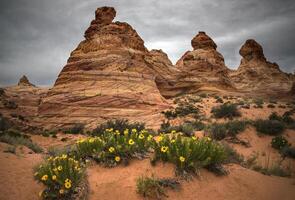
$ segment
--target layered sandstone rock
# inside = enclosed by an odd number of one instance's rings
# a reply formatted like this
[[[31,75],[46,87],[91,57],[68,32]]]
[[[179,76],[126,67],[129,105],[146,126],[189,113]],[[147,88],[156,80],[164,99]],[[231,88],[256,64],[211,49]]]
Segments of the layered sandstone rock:
[[[263,48],[253,39],[248,39],[245,43],[241,48],[239,52],[242,57],[240,65],[236,71],[232,71],[230,75],[232,81],[237,89],[242,92],[248,92],[254,94],[282,94],[286,93],[290,91],[292,86],[292,80],[293,78],[291,74],[287,74],[281,71],[279,67],[276,63],[272,63],[268,61],[265,57],[263,52]]]
[[[183,83],[190,84],[191,88],[187,87],[187,90],[191,92],[197,91],[205,87],[210,88],[210,87],[218,89],[233,89],[232,85],[228,76],[229,70],[225,65],[223,56],[216,50],[217,46],[213,40],[204,32],[200,32],[192,39],[191,43],[194,51],[187,51],[180,59],[176,64],[176,66],[181,72],[181,79]]]
[[[18,83],[18,86],[36,86],[31,83],[30,82],[26,76],[24,74],[20,79]]]
[[[292,85],[292,87],[290,93],[293,95],[295,95],[295,80]]]
[[[112,22],[116,14],[115,8],[107,7],[97,8],[95,14],[95,18],[85,33],[85,38],[71,54],[68,62],[59,75],[54,86],[43,100],[39,110],[40,118],[39,122],[47,127],[62,126],[71,125],[75,123],[83,123],[92,128],[106,119],[121,118],[145,122],[149,125],[157,125],[162,122],[159,119],[160,115],[160,111],[169,107],[166,101],[161,95],[156,84],[155,79],[164,80],[169,74],[161,76],[156,75],[163,74],[168,71],[162,67],[166,65],[155,64],[154,57],[157,57],[157,51],[149,52],[144,45],[143,41],[137,33],[129,24],[120,22]]]
[[[26,76],[24,76],[19,80],[18,85],[9,87],[1,88],[2,93],[0,96],[0,113],[12,123],[16,127],[22,130],[36,131],[37,130],[34,126],[33,120],[38,116],[38,109],[42,98],[47,94],[48,88],[41,88],[37,87],[30,83]]]

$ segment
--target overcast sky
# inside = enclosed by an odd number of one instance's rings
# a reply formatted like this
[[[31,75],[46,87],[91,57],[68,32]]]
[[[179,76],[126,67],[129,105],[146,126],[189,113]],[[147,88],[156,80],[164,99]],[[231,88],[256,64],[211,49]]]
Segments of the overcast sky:
[[[295,68],[295,0],[188,0],[120,0],[116,1],[104,0],[0,0],[0,85],[15,84],[21,75],[26,74],[32,83],[39,85],[52,85],[68,58],[70,53],[83,39],[84,32],[94,17],[94,12],[97,7],[106,6],[114,6],[117,11],[116,21],[128,22],[135,29],[145,42],[145,46],[149,49],[161,49],[167,53],[174,64],[187,50],[192,50],[190,41],[200,30],[205,32],[218,44],[218,51],[223,54],[227,66],[234,69],[238,67],[241,58],[238,51],[246,39],[253,38],[263,46],[266,57],[269,61],[278,63],[283,71],[294,72]]]

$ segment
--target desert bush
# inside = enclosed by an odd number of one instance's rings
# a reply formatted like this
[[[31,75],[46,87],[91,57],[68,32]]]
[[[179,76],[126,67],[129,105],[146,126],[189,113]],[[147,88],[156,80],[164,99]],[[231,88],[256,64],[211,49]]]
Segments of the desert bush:
[[[126,129],[121,133],[117,130],[110,128],[105,131],[98,137],[94,137],[77,141],[76,146],[76,150],[79,158],[91,158],[100,163],[106,166],[112,167],[124,162],[126,165],[131,158],[136,157],[141,159],[145,157],[151,146],[153,137],[150,133],[146,130],[137,131],[137,129],[130,130]]]
[[[35,179],[45,185],[46,189],[40,192],[40,196],[44,199],[59,199],[64,200],[69,199],[73,199],[73,195],[78,192],[77,187],[78,189],[80,183],[84,177],[85,173],[84,165],[77,160],[68,156],[68,155],[64,154],[64,155],[56,157],[49,157],[45,162],[35,169]]]
[[[5,92],[4,88],[0,88],[0,96],[2,96],[6,93]]]
[[[2,132],[10,128],[11,126],[9,122],[6,118],[1,115],[0,116],[0,131],[2,131]]]
[[[284,136],[277,136],[273,138],[271,142],[271,146],[276,149],[278,150],[282,150],[284,147],[289,146],[289,144],[287,140]]]
[[[117,119],[113,120],[109,120],[102,124],[101,124],[94,129],[91,134],[93,136],[98,136],[104,133],[106,129],[110,129],[117,130],[121,133],[123,133],[126,129],[130,130],[135,129],[138,131],[145,129],[145,125],[144,123],[136,122],[130,122],[126,119]]]
[[[241,121],[235,120],[234,121],[230,121],[225,123],[214,123],[209,126],[208,127],[207,129],[211,138],[218,140],[221,140],[228,136],[234,137],[239,133],[245,130],[247,125],[250,122],[245,121]]]
[[[260,119],[255,122],[254,121],[254,125],[256,129],[259,133],[261,133],[269,135],[277,135],[283,132],[285,128],[284,124],[280,121],[276,120],[264,120]]]
[[[263,108],[263,103],[264,105],[263,99],[256,99],[252,102],[257,105],[253,106],[256,108]]]
[[[207,98],[209,96],[205,93],[201,93],[200,95],[199,93],[199,97],[203,98]]]
[[[136,183],[137,193],[143,196],[144,197],[154,199],[161,199],[162,196],[167,196],[165,193],[165,187],[169,187],[173,189],[175,189],[179,188],[180,183],[177,181],[173,179],[159,179],[152,176],[153,177],[142,177],[144,176],[137,178]]]
[[[213,141],[207,137],[200,139],[193,137],[187,138],[179,135],[170,137],[166,135],[160,135],[156,140],[153,145],[155,153],[154,157],[151,161],[153,165],[159,160],[172,163],[176,165],[176,170],[177,174],[184,174],[188,172],[196,173],[200,167],[207,167],[211,165],[219,165],[225,160],[226,156],[223,147],[219,144]]]
[[[4,106],[9,109],[15,109],[19,106],[13,101],[11,101],[7,100],[3,102]]]
[[[289,170],[283,169],[281,165],[280,164],[276,164],[274,163],[270,166],[264,166],[256,165],[252,167],[252,169],[261,173],[265,175],[269,175],[270,177],[270,175],[284,177],[289,177],[291,176],[291,172]]]
[[[15,146],[22,145],[26,146],[27,147],[36,153],[41,153],[43,151],[41,147],[35,143],[33,142],[28,138],[24,136],[20,135],[21,136],[16,135],[12,135],[8,133],[3,134],[5,135],[0,136],[0,142],[2,142],[10,144]],[[12,133],[11,131],[10,133]]]
[[[281,153],[283,157],[289,157],[295,159],[295,148],[291,146],[287,145],[281,149],[280,153]]]
[[[243,155],[240,154],[234,149],[226,143],[222,143],[222,145],[223,145],[226,156],[226,159],[222,162],[226,164],[230,163],[241,164],[244,162],[244,158]]]
[[[268,104],[267,107],[270,108],[275,108],[275,105],[271,104]]]
[[[216,101],[216,103],[224,103],[223,99],[221,98],[217,98]]]
[[[237,105],[233,104],[225,104],[215,107],[212,108],[211,112],[215,118],[230,118],[237,117],[241,116],[241,114],[237,108]]]
[[[171,133],[172,131],[184,133],[187,136],[192,136],[195,130],[201,130],[205,128],[205,124],[200,121],[196,120],[194,121],[187,121],[184,123],[180,125],[176,126],[171,126],[171,124],[167,121],[162,122],[160,129],[157,131],[160,133]]]
[[[66,134],[83,134],[84,129],[85,125],[83,124],[77,123],[79,124],[76,124],[69,128],[64,131]]]
[[[269,118],[268,116],[269,120],[273,120],[282,121],[282,117],[277,114],[276,112],[272,112],[270,116],[269,114]]]

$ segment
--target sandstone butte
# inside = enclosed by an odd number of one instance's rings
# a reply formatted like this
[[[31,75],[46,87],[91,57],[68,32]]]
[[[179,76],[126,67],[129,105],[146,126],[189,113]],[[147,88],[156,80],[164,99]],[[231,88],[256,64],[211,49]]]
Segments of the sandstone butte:
[[[4,88],[1,98],[0,111],[5,116],[9,116],[13,113],[24,115],[28,120],[23,122],[25,127],[57,128],[71,126],[77,123],[83,123],[89,128],[93,128],[98,124],[108,119],[121,118],[126,118],[133,121],[143,121],[151,128],[158,127],[162,120],[161,111],[171,107],[169,99],[179,95],[203,91],[224,93],[229,93],[265,96],[269,97],[295,94],[295,75],[282,72],[277,64],[267,61],[263,53],[262,47],[254,40],[247,40],[240,50],[241,63],[237,70],[231,70],[225,65],[223,56],[217,50],[217,44],[204,32],[200,32],[192,39],[191,43],[193,50],[187,52],[173,65],[166,54],[161,50],[148,50],[144,45],[144,41],[130,25],[124,22],[113,22],[117,12],[111,7],[100,7],[95,12],[95,18],[85,32],[85,38],[71,54],[66,64],[60,73],[53,87],[49,89],[36,87],[24,76],[20,80],[17,86],[8,87]],[[3,104],[8,101],[14,101],[18,105],[17,109],[6,108]]]

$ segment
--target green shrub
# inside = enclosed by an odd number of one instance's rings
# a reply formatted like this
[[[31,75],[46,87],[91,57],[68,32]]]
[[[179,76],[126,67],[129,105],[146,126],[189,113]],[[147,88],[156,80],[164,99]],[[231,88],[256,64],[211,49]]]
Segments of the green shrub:
[[[117,130],[121,133],[123,133],[126,129],[130,130],[135,129],[138,131],[145,129],[145,125],[144,123],[136,122],[133,123],[128,121],[127,119],[116,119],[114,120],[109,120],[106,122],[98,126],[93,130],[91,135],[94,136],[98,136],[104,133],[106,129],[110,129]]]
[[[165,193],[165,187],[169,187],[173,189],[178,189],[180,185],[181,184],[177,181],[173,179],[159,179],[152,176],[153,177],[139,177],[136,181],[136,183],[137,193],[143,196],[144,197],[154,199],[161,199],[161,196],[167,196]]]
[[[80,183],[85,175],[85,170],[83,164],[65,154],[59,157],[49,157],[46,162],[40,165],[35,171],[35,179],[42,183],[46,186],[46,189],[41,192],[40,196],[45,199],[59,199],[64,200],[69,199],[73,199],[73,195],[76,193]]]
[[[286,145],[283,149],[282,147],[281,153],[283,157],[289,157],[295,159],[295,148],[288,145]]]
[[[216,98],[216,103],[224,103],[223,99],[222,98],[218,98],[217,100]]]
[[[187,136],[192,136],[195,130],[201,130],[205,128],[205,124],[200,121],[196,121],[198,120],[194,121],[188,121],[178,126],[170,126],[172,125],[168,122],[170,121],[164,122],[166,121],[162,122],[160,129],[157,131],[160,133],[170,133],[173,131],[184,133]]]
[[[271,142],[271,146],[276,149],[281,150],[285,147],[290,145],[289,144],[286,138],[282,136],[277,136],[273,138]]]
[[[272,112],[270,116],[269,115],[269,120],[273,120],[282,121],[282,117],[277,114],[276,112]]]
[[[15,146],[19,145],[23,145],[27,147],[36,153],[41,153],[43,151],[41,147],[35,143],[33,143],[30,139],[25,136],[22,136],[10,135],[7,133],[3,134],[5,135],[0,136],[0,142],[2,142],[10,144]]]
[[[76,124],[70,128],[65,130],[64,132],[67,134],[83,134],[84,128],[85,125],[83,124]]]
[[[269,105],[266,107],[271,108],[275,108],[275,105],[271,104],[267,104]]]
[[[203,98],[207,98],[209,96],[205,93],[201,93],[200,95],[199,93],[199,97]]]
[[[223,147],[217,143],[206,137],[201,139],[198,139],[194,137],[189,138],[183,137],[179,135],[170,137],[166,135],[160,135],[154,143],[154,147],[155,155],[151,161],[153,165],[157,160],[159,160],[172,163],[176,165],[176,172],[180,174],[184,174],[187,172],[197,172],[199,168],[203,167],[207,167],[211,165],[219,165],[225,160],[226,156]]]
[[[255,99],[253,103],[257,105],[253,107],[257,108],[263,108],[263,103],[264,105],[263,99]]]
[[[228,136],[234,137],[239,133],[245,130],[248,123],[247,121],[243,121],[233,120],[235,121],[230,121],[226,123],[214,123],[209,126],[208,127],[209,134],[212,138],[217,140],[221,140]]]
[[[269,135],[277,135],[283,132],[285,128],[283,123],[281,121],[273,120],[264,120],[258,119],[254,124],[255,127],[258,132],[261,133]]]
[[[226,155],[226,159],[224,161],[225,164],[232,163],[238,164],[242,164],[244,161],[244,159],[243,155],[240,154],[234,149],[226,143],[222,143]]]
[[[77,141],[76,146],[76,150],[79,158],[91,158],[100,163],[110,167],[115,166],[122,162],[127,164],[130,159],[134,157],[140,158],[140,159],[145,157],[151,146],[153,137],[147,130],[142,130],[138,132],[137,129],[127,130],[129,129],[124,130],[122,134],[117,130],[110,128],[105,131],[100,137],[96,137],[84,139]]]
[[[4,106],[9,109],[15,109],[19,106],[13,101],[11,101],[7,100],[3,102]]]
[[[237,106],[238,105],[232,104],[225,104],[215,107],[212,108],[211,112],[215,118],[230,118],[237,117],[241,116],[241,113],[238,111]]]
[[[4,117],[3,117],[1,113],[0,118],[0,131],[4,131],[9,129],[11,126],[10,122]]]

